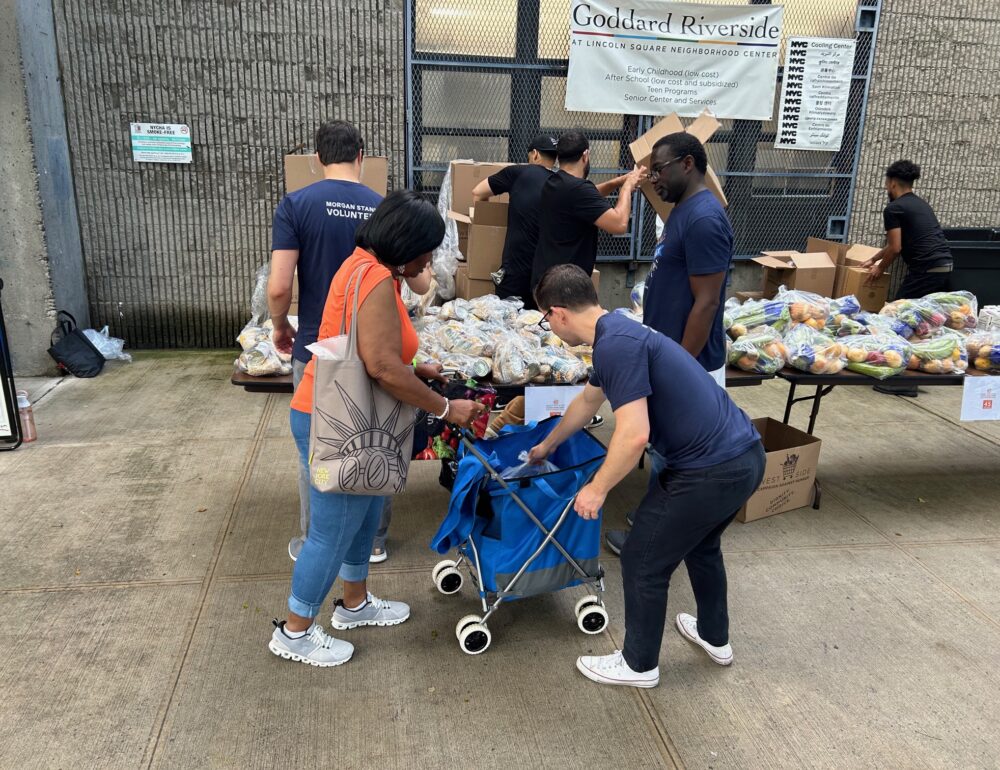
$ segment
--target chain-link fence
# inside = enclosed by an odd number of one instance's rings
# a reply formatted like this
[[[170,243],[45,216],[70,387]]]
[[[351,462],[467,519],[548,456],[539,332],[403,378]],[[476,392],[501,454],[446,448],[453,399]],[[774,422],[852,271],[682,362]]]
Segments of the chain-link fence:
[[[568,57],[570,0],[407,0],[407,62],[409,83],[408,168],[410,186],[434,197],[450,160],[462,158],[490,161],[525,162],[529,140],[538,133],[557,134],[569,128],[582,128],[591,140],[592,178],[598,183],[632,168],[628,145],[657,120],[647,116],[570,112],[564,109]],[[784,6],[784,36],[857,38],[856,57],[843,141],[839,152],[774,149],[778,104],[770,121],[725,120],[707,147],[710,162],[723,182],[736,235],[736,255],[752,256],[767,248],[800,248],[810,235],[840,239],[846,237],[879,0],[797,0]],[[603,233],[599,248],[600,260],[650,260],[655,246],[655,211],[641,199],[627,235],[614,238]],[[780,98],[782,70],[779,66],[776,101]]]

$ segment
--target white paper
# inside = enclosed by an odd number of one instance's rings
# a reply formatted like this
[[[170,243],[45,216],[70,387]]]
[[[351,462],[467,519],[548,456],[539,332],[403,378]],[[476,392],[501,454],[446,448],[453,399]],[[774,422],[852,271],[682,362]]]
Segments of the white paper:
[[[347,356],[347,343],[348,337],[344,335],[318,341],[307,346],[306,349],[320,359],[325,360],[345,360]]]
[[[9,437],[13,436],[13,429],[10,416],[8,415],[3,390],[3,385],[0,383],[0,437]]]
[[[790,37],[787,42],[785,66],[778,117],[776,148],[824,151],[840,151],[842,143],[850,92],[856,43],[854,39]]]
[[[570,46],[565,108],[571,110],[626,114],[698,116],[706,107],[718,118],[767,120],[772,117],[784,8],[780,5],[706,5],[658,0],[572,0],[570,7]]]
[[[193,162],[190,128],[184,124],[133,123],[130,125],[133,160],[137,162],[148,162],[182,164],[189,164]]]
[[[977,421],[1000,420],[1000,376],[967,376],[963,386],[963,394],[960,421]]]
[[[582,392],[585,386],[530,386],[525,388],[525,422],[537,422],[553,416],[563,415],[569,404],[578,394]]]

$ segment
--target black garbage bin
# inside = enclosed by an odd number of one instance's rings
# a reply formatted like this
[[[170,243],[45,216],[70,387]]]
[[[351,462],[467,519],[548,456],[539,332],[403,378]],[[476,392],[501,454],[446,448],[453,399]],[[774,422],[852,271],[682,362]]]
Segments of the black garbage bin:
[[[948,228],[943,231],[951,249],[954,261],[954,270],[952,274],[952,290],[968,290],[977,296],[980,307],[989,304],[1000,304],[1000,227],[993,228]]]

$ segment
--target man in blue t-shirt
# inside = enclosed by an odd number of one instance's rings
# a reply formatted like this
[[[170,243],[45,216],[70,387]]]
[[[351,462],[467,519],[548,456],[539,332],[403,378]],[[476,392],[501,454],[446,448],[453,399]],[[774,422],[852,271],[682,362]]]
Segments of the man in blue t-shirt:
[[[297,387],[311,355],[305,347],[316,342],[323,310],[333,276],[355,249],[355,232],[381,202],[381,196],[360,182],[364,142],[356,126],[344,121],[332,121],[320,125],[315,137],[317,156],[324,169],[324,179],[285,196],[278,205],[273,218],[271,267],[267,290],[269,310],[273,325],[273,340],[277,350],[293,354],[293,386]],[[309,479],[304,469],[300,467],[299,482],[301,535],[289,542],[289,554],[294,560],[304,541],[309,521]],[[298,273],[299,302],[297,331],[287,322],[296,268]],[[384,537],[391,511],[387,508],[380,531]],[[384,553],[384,541],[376,559]]]
[[[723,206],[705,184],[707,157],[705,149],[698,139],[683,131],[665,136],[655,143],[651,157],[649,177],[660,198],[675,205],[665,223],[645,285],[643,323],[678,343],[694,357],[721,387],[725,388],[725,336],[722,319],[725,297],[725,284],[733,253],[733,230]],[[614,553],[619,553],[627,536],[626,530],[611,530],[606,535],[607,546]],[[653,478],[663,469],[663,461],[654,450],[650,457]]]
[[[727,581],[720,547],[721,535],[763,478],[765,456],[760,437],[749,418],[689,353],[665,336],[624,316],[603,310],[588,275],[575,265],[551,267],[535,288],[536,301],[555,333],[569,345],[593,345],[593,375],[547,439],[530,451],[531,461],[541,462],[568,437],[585,427],[607,398],[617,419],[606,459],[589,484],[578,492],[573,507],[582,518],[597,519],[608,494],[637,464],[648,443],[660,455],[664,466],[636,510],[633,529],[621,552],[626,630],[624,649],[607,656],[582,656],[576,666],[588,679],[607,684],[653,687],[659,683],[659,658],[671,575],[682,560],[686,564],[697,606],[698,617],[682,613],[675,618],[680,635],[703,648],[716,663],[729,666],[733,658],[728,636]]]

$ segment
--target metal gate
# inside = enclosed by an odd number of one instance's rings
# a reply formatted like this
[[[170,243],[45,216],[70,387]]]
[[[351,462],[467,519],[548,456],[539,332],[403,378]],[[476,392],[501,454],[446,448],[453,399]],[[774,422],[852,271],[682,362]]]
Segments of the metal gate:
[[[525,162],[528,144],[534,135],[581,128],[591,140],[592,178],[598,183],[632,168],[628,145],[657,120],[646,116],[569,112],[564,109],[568,56],[570,0],[406,0],[407,125],[407,178],[409,187],[435,197],[451,159]],[[869,79],[872,68],[880,0],[790,0],[785,5],[784,36],[854,37],[858,40],[842,149],[837,153],[774,149],[776,121],[725,120],[707,147],[709,160],[724,184],[736,237],[736,257],[748,258],[767,248],[801,248],[809,235],[846,240],[860,150]],[[639,261],[651,259],[655,245],[655,212],[641,198],[627,235],[616,237],[601,233],[598,258],[603,261]],[[779,67],[775,100],[779,99],[784,67]]]

